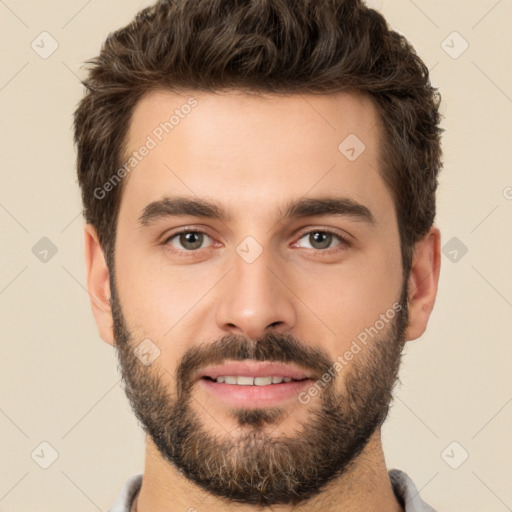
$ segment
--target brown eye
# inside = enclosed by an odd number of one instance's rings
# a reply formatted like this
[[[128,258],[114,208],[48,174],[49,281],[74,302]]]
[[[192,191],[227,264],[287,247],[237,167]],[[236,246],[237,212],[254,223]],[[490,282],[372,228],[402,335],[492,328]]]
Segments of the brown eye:
[[[329,247],[331,243],[333,238],[332,234],[323,232],[315,232],[309,234],[309,241],[314,248],[319,249],[324,249]]]
[[[177,233],[169,237],[166,242],[177,250],[194,251],[198,249],[202,248],[204,242],[206,238],[210,238],[205,233],[198,231],[182,231],[184,232]]]
[[[304,234],[300,239],[301,240],[306,239],[309,244],[306,248],[321,250],[328,249],[335,246],[347,244],[343,238],[336,234],[329,231],[321,230],[315,230]],[[334,245],[331,245],[333,241],[336,241],[337,239],[338,243]]]

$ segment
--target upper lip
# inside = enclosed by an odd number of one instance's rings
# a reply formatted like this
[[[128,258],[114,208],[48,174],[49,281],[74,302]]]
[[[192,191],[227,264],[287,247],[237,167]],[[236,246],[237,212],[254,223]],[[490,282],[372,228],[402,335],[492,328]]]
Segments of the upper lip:
[[[201,370],[197,373],[197,380],[205,377],[209,377],[215,380],[219,376],[242,376],[255,377],[272,376],[289,377],[295,380],[300,380],[312,377],[310,373],[298,367],[284,364],[263,362],[228,362],[223,364],[208,367]]]

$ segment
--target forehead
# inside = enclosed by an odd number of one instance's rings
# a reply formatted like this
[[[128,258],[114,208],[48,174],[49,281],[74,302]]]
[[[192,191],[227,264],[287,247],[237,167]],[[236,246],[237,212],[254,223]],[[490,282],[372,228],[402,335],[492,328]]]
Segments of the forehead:
[[[351,92],[323,95],[257,95],[236,91],[209,93],[196,91],[178,92],[159,90],[145,95],[135,107],[127,136],[122,162],[127,170],[123,185],[122,205],[128,203],[140,210],[150,202],[169,195],[184,195],[223,200],[233,207],[257,208],[258,212],[298,197],[338,193],[360,202],[375,204],[377,208],[389,208],[391,199],[380,174],[381,165],[379,154],[381,131],[377,109],[369,98]]]

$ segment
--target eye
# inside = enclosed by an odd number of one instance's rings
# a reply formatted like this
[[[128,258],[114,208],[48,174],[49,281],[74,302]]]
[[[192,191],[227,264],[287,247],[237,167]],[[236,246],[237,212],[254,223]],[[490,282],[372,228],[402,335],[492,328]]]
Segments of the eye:
[[[329,249],[333,247],[342,246],[349,246],[350,244],[344,238],[339,235],[328,230],[314,230],[303,234],[297,243],[304,239],[310,244],[309,248],[317,250],[322,250]],[[339,242],[333,246],[331,245],[334,240]]]
[[[211,239],[207,234],[201,231],[195,230],[186,230],[176,233],[175,233],[166,239],[165,243],[171,246],[177,250],[194,251],[203,248],[203,244],[206,239]]]
[[[317,229],[305,233],[301,236],[298,242],[294,245],[323,252],[334,247],[350,247],[350,243],[338,234],[328,230],[322,229]],[[185,229],[171,235],[165,240],[164,244],[172,247],[172,249],[178,252],[195,252],[208,246],[208,240],[213,240],[208,234],[199,230]],[[300,245],[300,240],[306,240],[309,246]]]

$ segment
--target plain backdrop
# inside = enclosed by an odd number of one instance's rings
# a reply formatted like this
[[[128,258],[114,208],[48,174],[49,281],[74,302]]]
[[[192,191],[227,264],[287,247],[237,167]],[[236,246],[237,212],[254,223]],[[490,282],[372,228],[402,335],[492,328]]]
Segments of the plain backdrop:
[[[83,61],[97,54],[108,33],[126,24],[138,10],[150,3],[137,0],[61,0],[45,1],[1,0],[0,135],[0,220],[2,231],[0,294],[2,340],[0,358],[0,511],[107,511],[127,478],[143,469],[144,437],[121,388],[114,350],[99,338],[90,308],[83,252],[83,223],[72,139],[72,114],[82,94]],[[394,29],[406,35],[430,69],[432,83],[441,90],[444,134],[444,166],[439,183],[437,224],[442,232],[443,253],[439,293],[426,335],[408,344],[401,371],[401,382],[383,436],[388,467],[402,468],[412,477],[425,500],[440,511],[501,512],[512,510],[512,435],[512,342],[512,143],[511,0],[376,0],[370,4],[382,11]]]

